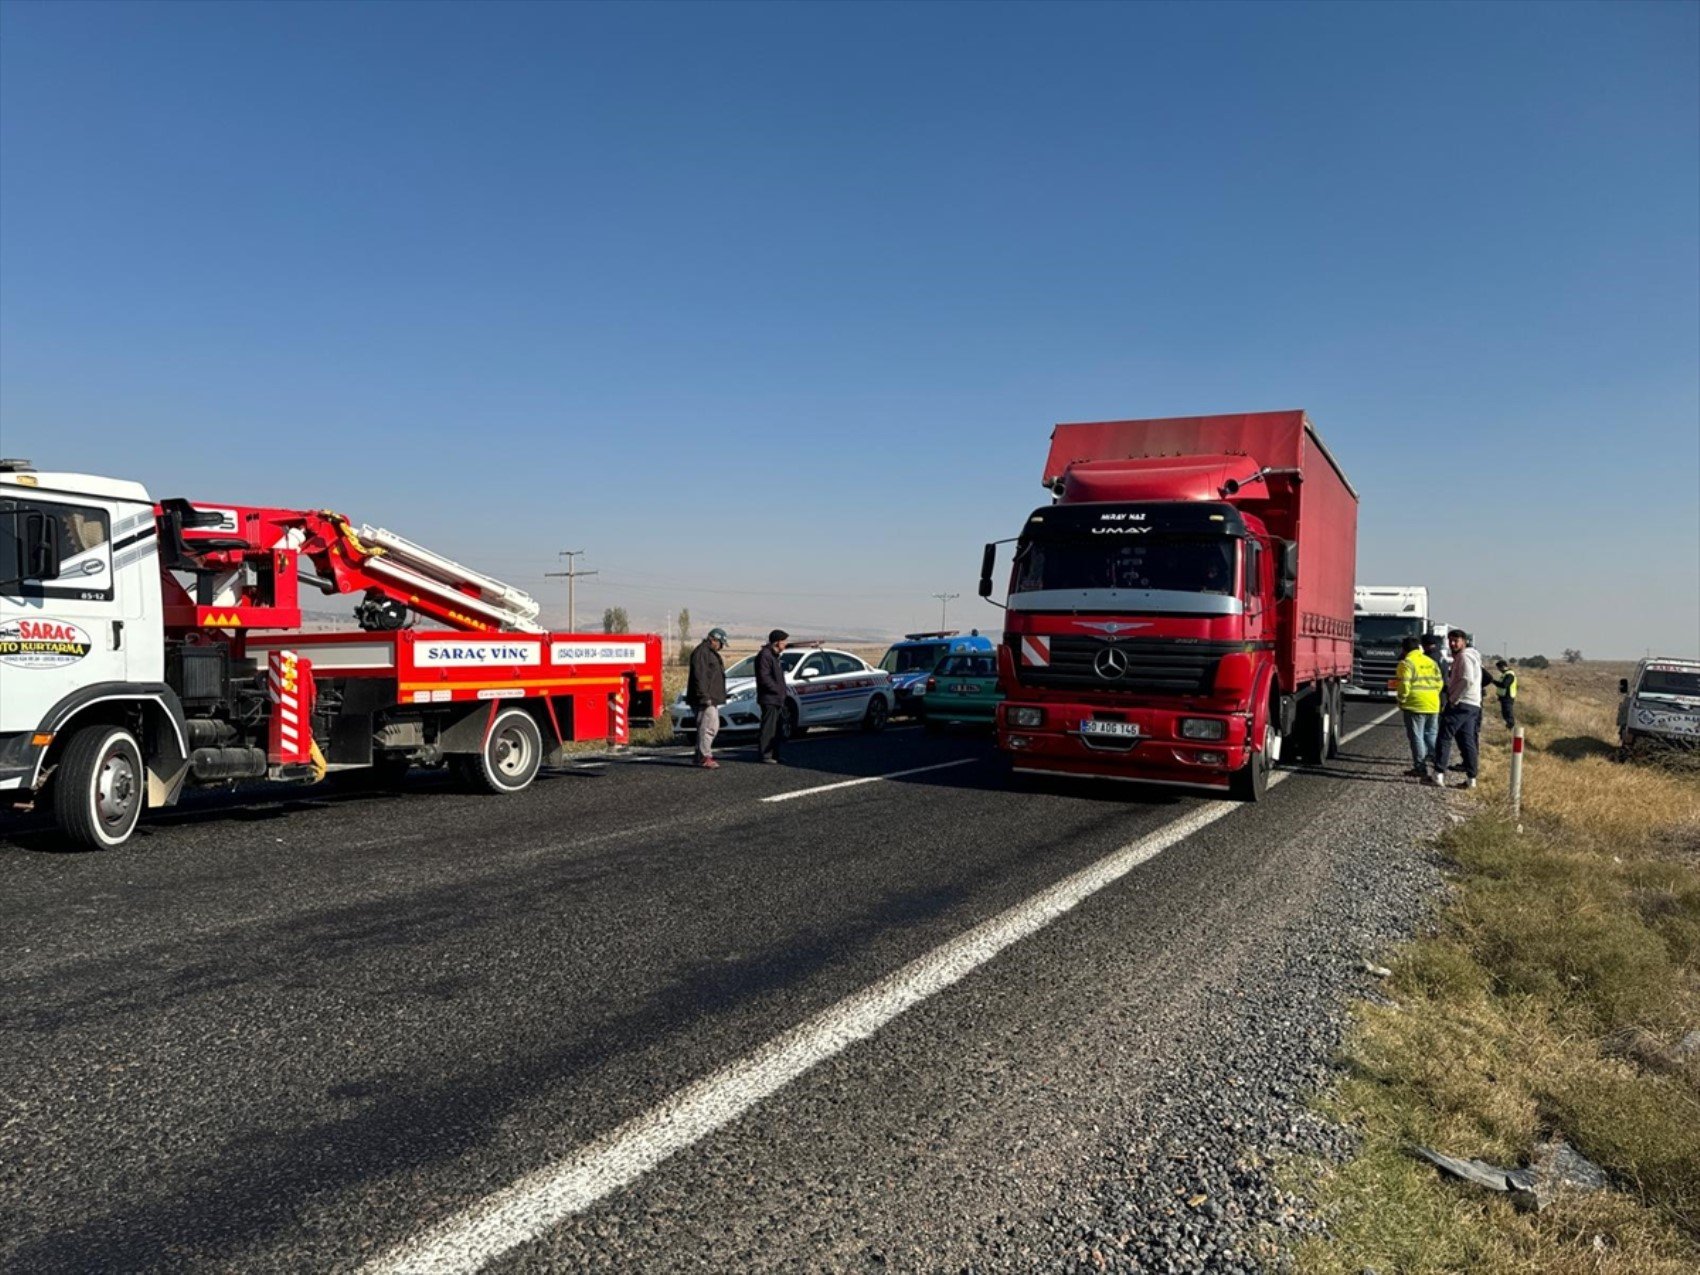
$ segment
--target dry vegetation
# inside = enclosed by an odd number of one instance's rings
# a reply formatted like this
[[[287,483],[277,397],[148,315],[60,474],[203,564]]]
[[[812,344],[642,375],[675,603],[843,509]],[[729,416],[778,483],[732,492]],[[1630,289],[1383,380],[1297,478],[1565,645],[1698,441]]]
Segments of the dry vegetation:
[[[1700,770],[1691,764],[1628,765],[1614,761],[1616,685],[1629,666],[1585,664],[1525,673],[1519,709],[1528,734],[1521,833],[1508,817],[1508,735],[1496,721],[1486,726],[1482,785],[1474,801],[1449,795],[1469,817],[1444,837],[1441,848],[1454,870],[1455,890],[1433,934],[1393,954],[1388,1004],[1361,1005],[1346,1050],[1347,1077],[1325,1107],[1364,1134],[1360,1156],[1345,1167],[1306,1166],[1299,1175],[1328,1220],[1331,1238],[1309,1240],[1297,1256],[1301,1271],[1333,1274],[1360,1271],[1691,1272],[1700,1268],[1700,1050],[1683,1052],[1682,1037],[1700,1027]],[[1521,1165],[1539,1138],[1560,1134],[1611,1174],[1611,1191],[1569,1196],[1541,1214],[1518,1214],[1504,1197],[1444,1181],[1408,1153],[1412,1143],[1509,1166]]]

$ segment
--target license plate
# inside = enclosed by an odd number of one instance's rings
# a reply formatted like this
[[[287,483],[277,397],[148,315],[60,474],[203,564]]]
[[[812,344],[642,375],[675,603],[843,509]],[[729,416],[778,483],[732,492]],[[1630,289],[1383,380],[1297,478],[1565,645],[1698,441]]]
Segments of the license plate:
[[[978,689],[974,685],[968,684],[953,684],[950,689],[957,694],[966,695],[975,693]]]
[[[1115,737],[1136,737],[1139,732],[1137,724],[1127,722],[1088,720],[1081,723],[1080,730],[1083,735],[1091,735]]]

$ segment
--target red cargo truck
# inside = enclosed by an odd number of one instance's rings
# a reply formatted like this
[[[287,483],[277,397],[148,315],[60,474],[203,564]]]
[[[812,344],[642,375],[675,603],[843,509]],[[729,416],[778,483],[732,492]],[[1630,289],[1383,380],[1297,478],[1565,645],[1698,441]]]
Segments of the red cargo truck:
[[[1338,753],[1343,682],[1351,676],[1357,494],[1302,411],[1057,425],[1042,479],[1055,503],[1033,511],[1016,541],[999,662],[1002,703],[997,738],[1018,772],[1090,776],[1212,789],[1255,802],[1266,790],[1269,771],[1287,747],[1318,763]],[[986,546],[979,594],[992,595],[996,544]]]

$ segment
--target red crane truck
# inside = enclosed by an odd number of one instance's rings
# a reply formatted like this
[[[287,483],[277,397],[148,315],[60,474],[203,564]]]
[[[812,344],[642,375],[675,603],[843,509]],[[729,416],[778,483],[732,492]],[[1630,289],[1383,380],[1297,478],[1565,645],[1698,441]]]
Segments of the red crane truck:
[[[332,512],[151,499],[138,483],[76,474],[35,472],[22,462],[0,460],[0,806],[47,802],[69,840],[98,850],[127,840],[144,808],[171,805],[187,786],[258,780],[313,783],[331,772],[366,768],[394,780],[414,765],[447,766],[473,786],[499,795],[521,791],[573,740],[624,740],[631,721],[653,720],[663,691],[659,637],[552,634],[537,625],[538,604],[521,591],[376,527],[359,528]],[[302,591],[361,596],[351,631],[303,632]]]
[[[1351,676],[1357,494],[1302,411],[1057,425],[1042,479],[1055,503],[1033,511],[1017,539],[998,661],[1002,692],[996,736],[1017,772],[1101,777],[1218,790],[1243,800],[1259,800],[1288,740],[1306,760],[1321,762],[1339,751],[1343,684]],[[996,543],[985,546],[979,592],[992,597]]]

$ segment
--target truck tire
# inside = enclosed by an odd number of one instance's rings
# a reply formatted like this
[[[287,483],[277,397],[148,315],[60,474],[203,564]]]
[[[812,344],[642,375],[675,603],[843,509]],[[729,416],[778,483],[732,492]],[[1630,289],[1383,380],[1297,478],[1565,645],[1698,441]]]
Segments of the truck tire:
[[[146,803],[146,775],[139,745],[129,729],[113,726],[89,726],[74,733],[61,757],[52,781],[56,822],[70,843],[89,850],[104,850],[118,847],[129,838]]]
[[[1272,720],[1265,724],[1263,747],[1253,751],[1246,765],[1230,776],[1229,795],[1234,800],[1251,803],[1261,801],[1267,793],[1269,770],[1269,756],[1275,735],[1275,727]]]
[[[1325,760],[1338,759],[1341,749],[1341,739],[1344,729],[1345,698],[1343,687],[1338,681],[1331,684],[1330,701],[1333,707],[1332,718],[1332,729],[1328,732],[1325,755]]]
[[[1319,684],[1317,692],[1305,706],[1298,724],[1297,742],[1300,761],[1319,766],[1338,755],[1339,722],[1338,718],[1339,700],[1336,688],[1330,683]]]
[[[889,708],[883,696],[877,694],[871,697],[861,725],[863,732],[876,733],[883,731],[889,718]]]
[[[499,713],[490,728],[480,752],[465,759],[463,773],[478,790],[499,795],[520,792],[532,783],[540,767],[543,753],[541,732],[534,718],[522,708],[509,708]]]

